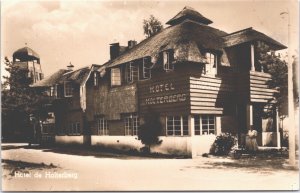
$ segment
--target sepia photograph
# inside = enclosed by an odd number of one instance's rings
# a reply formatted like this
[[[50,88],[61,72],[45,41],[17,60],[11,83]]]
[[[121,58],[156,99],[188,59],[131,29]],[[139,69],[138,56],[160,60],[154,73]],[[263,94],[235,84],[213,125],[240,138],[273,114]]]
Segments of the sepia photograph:
[[[1,0],[1,187],[1,191],[186,191],[299,191],[299,2],[295,0],[159,0],[155,1],[139,0]]]

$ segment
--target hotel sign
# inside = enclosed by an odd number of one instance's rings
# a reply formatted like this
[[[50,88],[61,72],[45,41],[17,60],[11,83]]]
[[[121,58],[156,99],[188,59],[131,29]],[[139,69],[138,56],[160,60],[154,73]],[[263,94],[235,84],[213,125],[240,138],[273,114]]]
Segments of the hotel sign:
[[[179,89],[176,88],[173,82],[165,82],[167,83],[153,84],[149,86],[148,87],[148,95],[157,95],[158,93],[158,96],[146,97],[144,100],[145,104],[148,105],[162,104],[171,103],[183,102],[187,100],[187,94],[183,93],[180,92]],[[179,90],[178,91],[178,92],[175,91]]]

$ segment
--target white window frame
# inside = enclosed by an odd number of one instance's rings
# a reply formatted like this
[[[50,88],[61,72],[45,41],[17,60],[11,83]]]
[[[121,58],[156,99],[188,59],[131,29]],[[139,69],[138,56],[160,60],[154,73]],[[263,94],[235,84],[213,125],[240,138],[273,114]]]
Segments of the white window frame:
[[[72,97],[73,95],[73,87],[72,82],[67,81],[65,82],[64,83],[64,96],[67,97]]]
[[[217,54],[215,54],[211,52],[206,52],[205,54],[206,60],[207,58],[208,63],[206,63],[203,69],[203,73],[207,75],[216,75],[217,73]]]
[[[189,135],[188,122],[188,116],[166,116],[166,136],[187,136]],[[176,126],[180,126],[180,130],[180,134],[176,134],[176,130],[178,132],[179,130],[176,129]],[[174,123],[179,122],[179,124],[177,125]],[[170,130],[172,133],[171,135],[169,132]],[[170,122],[173,125],[169,125]],[[180,119],[175,119],[177,117]],[[172,128],[172,130],[168,129],[171,128]],[[183,123],[186,122],[186,124]]]
[[[134,65],[134,63],[133,62],[129,62],[128,64],[127,62],[125,69],[126,67],[126,79],[127,83],[131,83],[135,81],[135,80],[139,80],[139,71],[138,66]]]
[[[124,117],[124,123],[125,135],[135,136],[138,135],[139,123],[139,117],[136,115],[131,115],[133,114],[129,115],[128,115]]]
[[[111,68],[111,86],[121,86],[121,69],[117,67],[118,68]]]
[[[216,135],[217,130],[216,129],[216,116],[214,115],[197,115],[194,117],[195,123],[195,133],[193,134],[197,135]],[[204,117],[205,119],[207,116],[208,120],[207,118],[207,124],[203,124]],[[206,134],[203,132],[205,132],[203,128],[204,125],[208,126],[207,127],[207,129],[205,129],[207,133]],[[213,120],[214,124],[209,123],[209,122],[212,118]],[[210,126],[212,126],[212,124],[214,128],[215,129],[210,129]],[[213,133],[210,133],[210,131],[211,131],[213,130]],[[199,121],[199,126],[198,124]]]
[[[72,122],[74,123],[69,123],[68,128],[68,130],[67,134],[70,135],[79,135],[81,134],[80,123],[78,122]]]
[[[170,51],[164,51],[163,54],[163,67],[165,71],[173,71],[174,69],[174,65],[171,63],[170,58],[170,53],[171,55]]]
[[[146,62],[148,58],[143,58],[143,79],[151,79],[151,68],[148,66],[146,65],[151,65],[151,61],[148,63]],[[148,72],[148,77],[147,75]]]
[[[108,125],[107,121],[104,117],[102,118],[98,118],[97,121],[97,131],[98,135],[108,135],[109,128]]]
[[[57,84],[56,84],[50,87],[50,96],[53,97],[57,97]]]
[[[98,78],[99,76],[97,72],[95,71],[92,73],[94,74],[93,78],[93,82],[94,86],[98,86]]]

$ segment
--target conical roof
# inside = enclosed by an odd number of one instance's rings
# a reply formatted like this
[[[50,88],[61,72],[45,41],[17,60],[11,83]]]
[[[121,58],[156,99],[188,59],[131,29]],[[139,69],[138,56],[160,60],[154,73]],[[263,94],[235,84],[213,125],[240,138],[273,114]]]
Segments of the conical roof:
[[[40,59],[39,55],[33,50],[30,48],[26,46],[26,47],[21,48],[16,51],[13,53],[13,57],[14,59],[18,59],[22,61],[25,60],[36,59]]]
[[[185,6],[176,16],[169,20],[166,24],[172,25],[176,25],[176,24],[180,23],[185,20],[188,19],[201,23],[207,25],[213,23],[212,21],[202,15],[198,12],[192,8],[187,6]]]

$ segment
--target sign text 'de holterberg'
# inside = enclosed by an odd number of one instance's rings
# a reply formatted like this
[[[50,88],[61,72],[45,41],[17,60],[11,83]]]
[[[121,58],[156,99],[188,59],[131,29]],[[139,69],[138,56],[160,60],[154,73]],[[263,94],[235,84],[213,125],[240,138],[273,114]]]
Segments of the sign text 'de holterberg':
[[[145,104],[149,105],[160,104],[170,103],[181,102],[186,101],[187,97],[187,94],[181,93],[172,94],[168,94],[168,92],[172,91],[176,91],[174,84],[171,82],[169,83],[162,83],[149,86],[149,91],[150,95],[153,94],[157,93],[161,93],[161,96],[149,97],[145,99]]]

